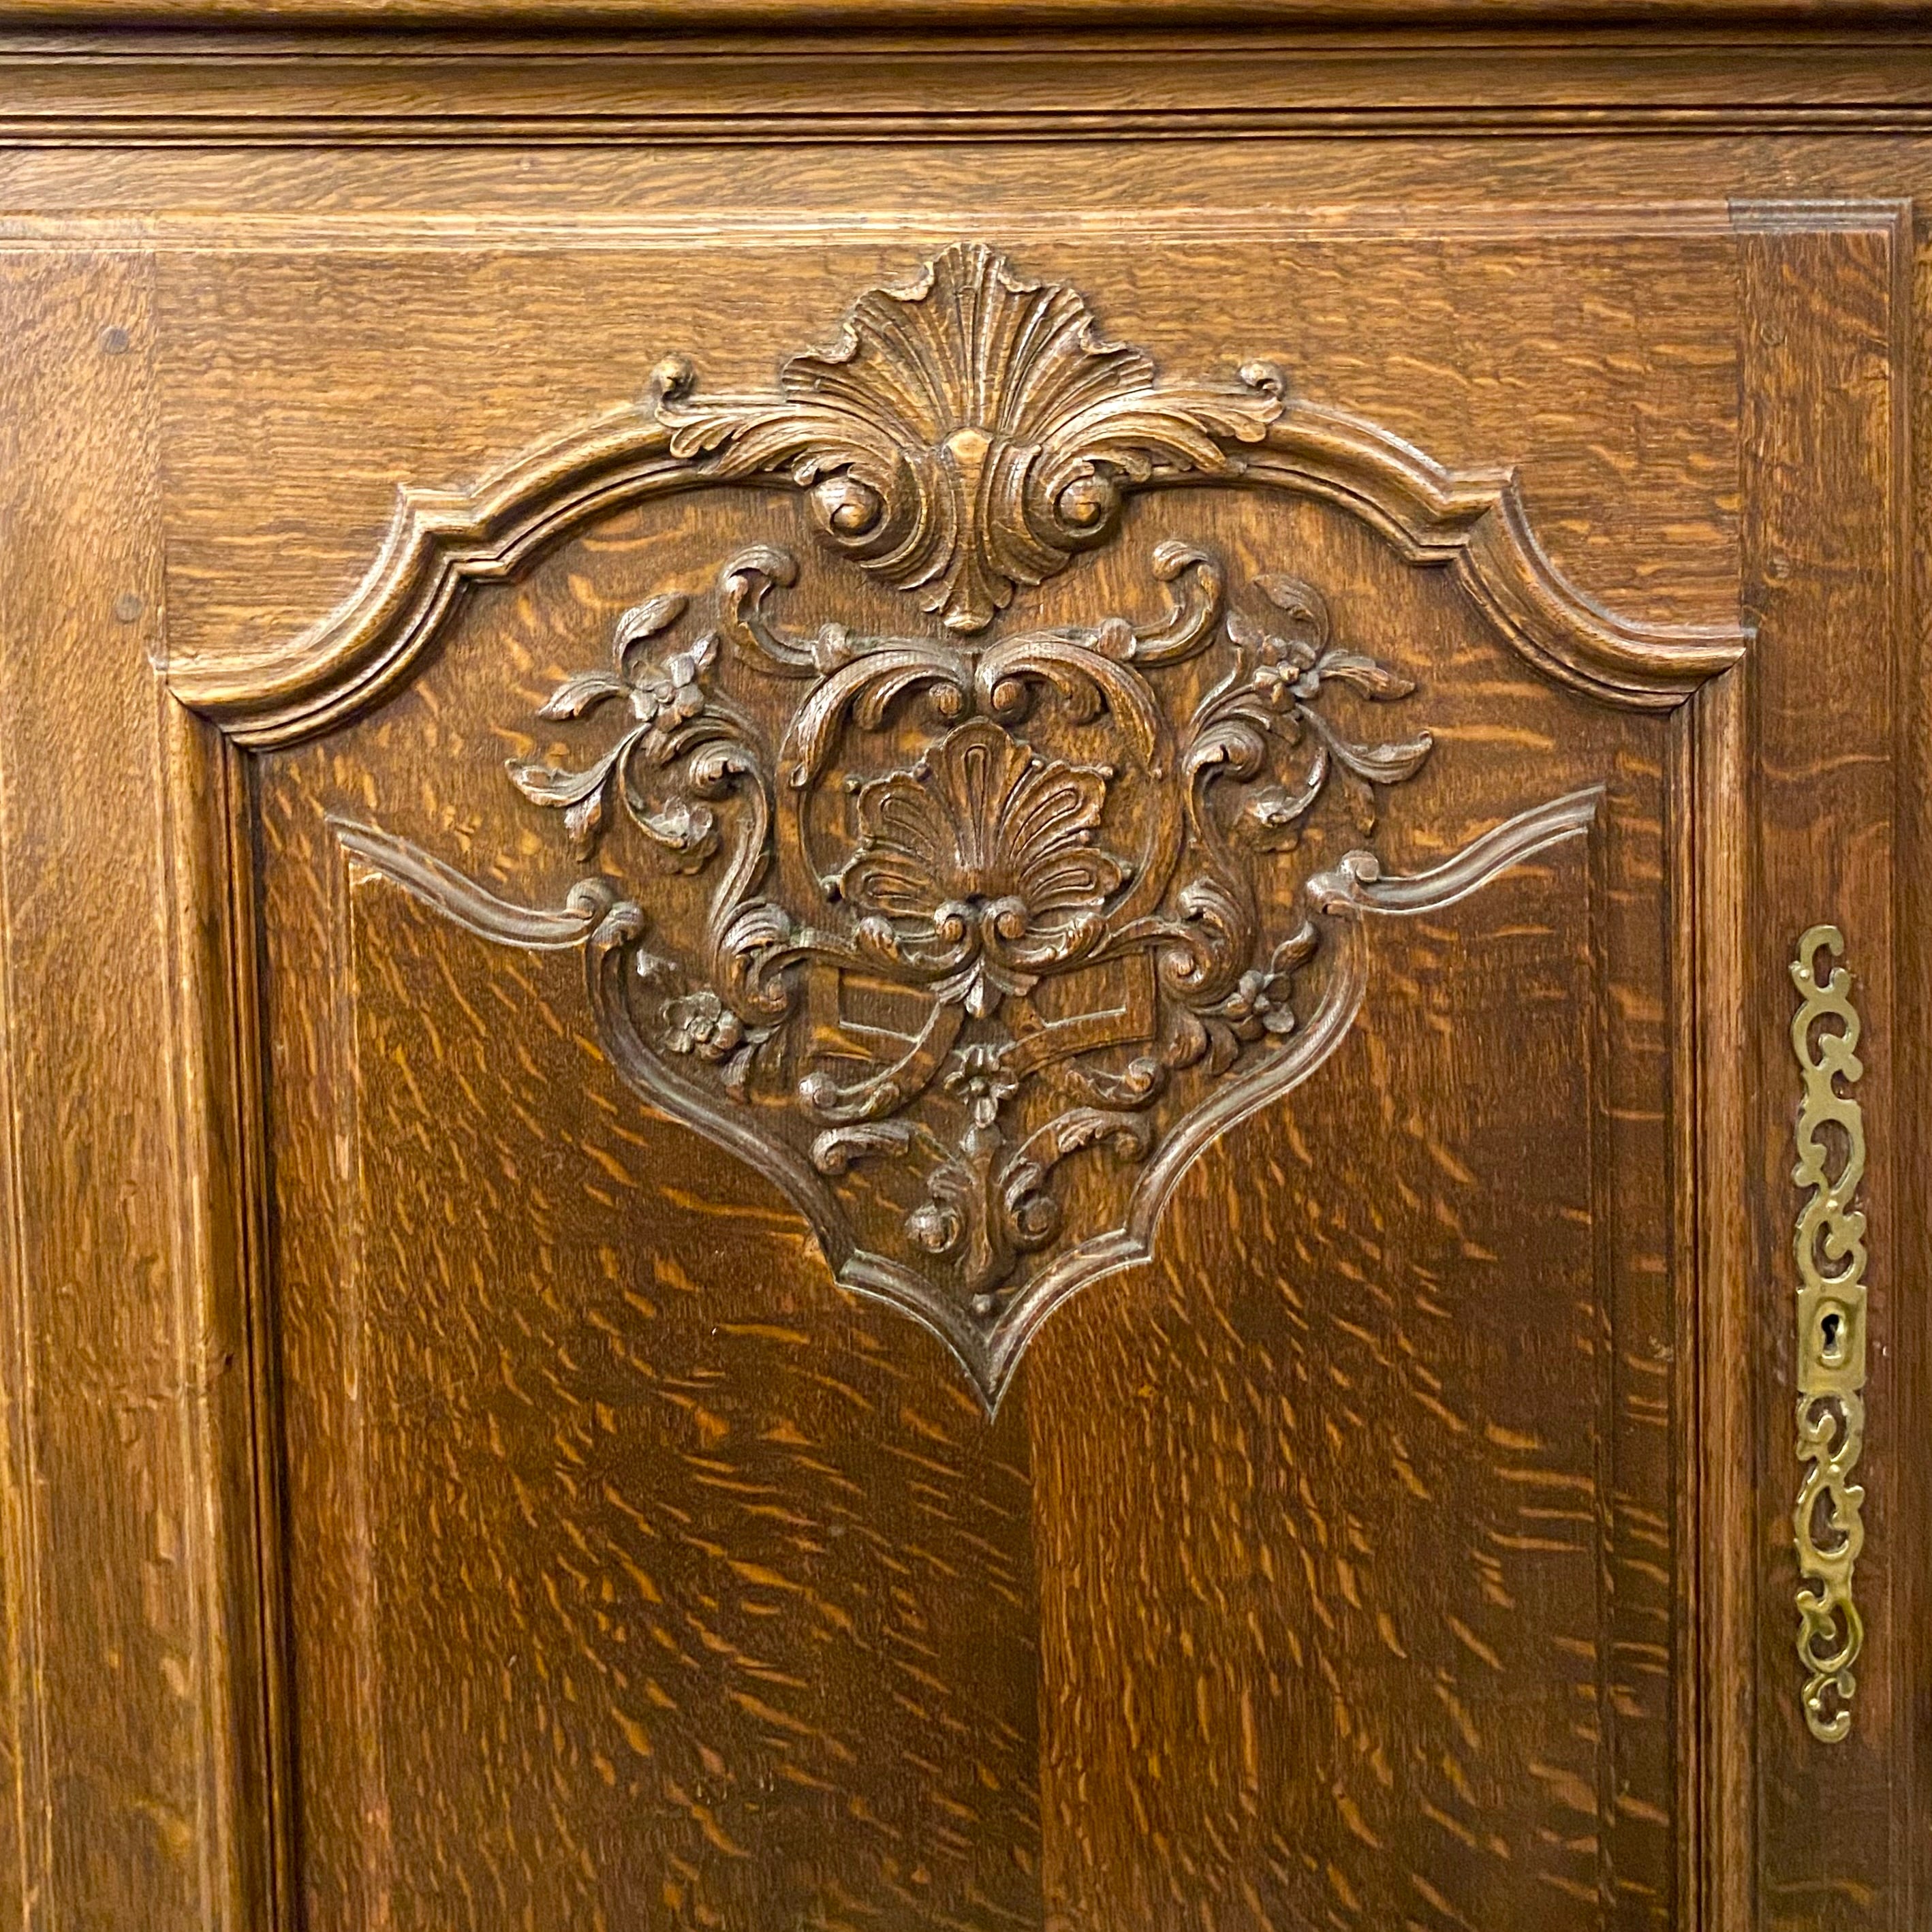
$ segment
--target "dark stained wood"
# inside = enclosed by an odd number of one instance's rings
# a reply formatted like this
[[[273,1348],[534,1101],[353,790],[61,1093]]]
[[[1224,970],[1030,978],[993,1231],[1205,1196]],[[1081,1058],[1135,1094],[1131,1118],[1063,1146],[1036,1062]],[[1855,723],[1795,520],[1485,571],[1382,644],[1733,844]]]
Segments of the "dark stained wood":
[[[607,1075],[573,1101],[592,1061],[573,962],[448,953],[444,928],[383,886],[364,887],[332,1000],[290,1015],[278,1040],[340,1072],[342,1114],[284,1127],[278,1171],[308,1174],[350,1136],[365,1152],[353,1180],[323,1173],[284,1210],[288,1418],[294,1482],[296,1660],[310,1910],[322,1922],[519,1919],[556,1910],[588,1924],[647,1908],[657,1923],[731,1924],[764,1913],[805,1924],[906,1910],[990,1924],[1037,1918],[1034,1619],[1026,1444],[1017,1411],[994,1431],[957,1370],[896,1318],[842,1306],[781,1198],[668,1125],[644,1118]],[[319,894],[322,920],[344,872],[334,838],[280,788],[266,826],[270,908],[302,934],[297,892]],[[423,1032],[387,989],[428,974],[448,986],[452,1006]],[[453,1141],[435,1124],[478,1100],[496,1126]],[[270,979],[307,974],[272,940]],[[367,1421],[341,1414],[345,1372]]]
[[[374,1932],[374,1928],[1900,1932],[1932,1902],[1925,718],[1916,556],[1932,552],[1932,499],[1912,440],[1929,251],[1910,199],[1932,179],[1932,46],[1886,6],[918,6],[285,1],[243,23],[217,1],[12,7],[0,17],[0,1910],[22,1932],[84,1925]],[[950,244],[982,241],[1088,302],[1160,391],[1205,385],[1261,439],[1216,430],[1239,474],[1128,488],[1117,532],[1028,584],[985,638],[1143,626],[1164,594],[1150,573],[1162,539],[1205,551],[1249,622],[1289,623],[1255,580],[1305,581],[1334,640],[1416,690],[1370,700],[1330,676],[1317,714],[1355,741],[1432,734],[1378,788],[1372,832],[1338,783],[1298,847],[1240,859],[1254,933],[1286,938],[1307,875],[1371,843],[1387,874],[1423,874],[1527,809],[1600,785],[1586,831],[1450,904],[1362,916],[1364,1004],[1334,1050],[1180,1176],[1150,1258],[1085,1282],[997,1365],[908,1316],[1022,1296],[1075,1240],[1123,1224],[1133,1163],[1084,1147],[1057,1170],[1060,1225],[970,1282],[916,1253],[911,1168],[868,1159],[835,1188],[873,1249],[927,1270],[900,1306],[835,1281],[783,1148],[811,1151],[783,1080],[754,1102],[770,1157],[740,1158],[652,1100],[614,1042],[567,896],[588,870],[634,892],[687,973],[716,871],[658,869],[614,797],[586,862],[505,761],[580,764],[620,706],[581,719],[536,712],[644,598],[691,596],[682,646],[723,616],[720,566],[748,544],[783,544],[804,567],[768,613],[785,636],[942,634],[934,612],[823,546],[796,488],[674,459],[640,404],[670,355],[694,364],[676,406],[778,395],[787,356],[830,345],[862,290],[902,286]],[[1798,1702],[1787,970],[1798,933],[1821,919],[1846,932],[1863,1023],[1873,1342],[1858,1597],[1867,1615],[1850,1736],[1826,1744]],[[1025,716],[988,696],[982,732],[1086,768],[1096,819],[1080,850],[1138,859],[1174,781],[1039,697]],[[836,742],[856,788],[936,756],[948,722],[903,702]],[[1259,1054],[1260,1035],[1169,1070],[1138,1118],[1163,1143]],[[752,735],[782,735],[797,687],[746,668],[704,671]],[[1216,634],[1156,688],[1183,736],[1216,675],[1249,662]],[[1342,980],[1342,914],[1292,982],[1300,1035]],[[1120,1003],[1157,1046],[1129,978],[1069,974],[1038,1016]],[[401,488],[433,492],[416,563],[380,562]],[[904,1004],[853,975],[838,994],[847,1043]],[[850,847],[868,808],[834,784],[814,822]],[[967,1102],[910,1109],[962,1142]],[[810,896],[780,862],[764,889],[795,910]]]

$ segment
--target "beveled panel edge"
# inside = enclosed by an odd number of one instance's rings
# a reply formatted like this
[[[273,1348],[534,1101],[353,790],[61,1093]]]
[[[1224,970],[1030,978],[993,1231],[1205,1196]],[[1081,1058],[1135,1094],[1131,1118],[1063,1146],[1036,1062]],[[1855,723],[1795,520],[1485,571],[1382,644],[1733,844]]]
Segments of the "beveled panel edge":
[[[1586,596],[1556,568],[1536,537],[1514,466],[1450,471],[1380,427],[1333,408],[1292,400],[1271,430],[1267,451],[1248,466],[1252,479],[1334,502],[1372,525],[1413,565],[1450,566],[1458,583],[1509,645],[1542,674],[1612,704],[1667,710],[1744,657],[1754,634],[1750,620],[1713,626],[1654,624],[1623,617]]]
[[[329,616],[276,647],[247,656],[172,660],[165,670],[169,688],[181,702],[211,718],[238,742],[256,748],[292,743],[330,729],[391,693],[435,638],[466,584],[505,580],[532,554],[607,513],[656,495],[699,485],[696,466],[669,454],[670,433],[646,408],[622,410],[572,430],[496,470],[468,491],[402,487],[386,538],[358,589]]]
[[[1724,1665],[1749,1650],[1755,1635],[1756,1550],[1751,1525],[1755,1393],[1752,1304],[1754,1253],[1750,1216],[1737,1180],[1752,1158],[1747,1063],[1750,1036],[1738,988],[1746,982],[1754,839],[1750,820],[1750,663],[1709,682],[1676,715],[1670,736],[1666,890],[1682,913],[1671,921],[1671,1086],[1685,1101],[1672,1107],[1672,1226],[1687,1287],[1678,1292],[1674,1346],[1682,1373],[1674,1450],[1684,1492],[1676,1640],[1686,1665],[1676,1673],[1679,1912],[1687,1932],[1748,1932],[1755,1923],[1756,1754],[1754,1679]]]

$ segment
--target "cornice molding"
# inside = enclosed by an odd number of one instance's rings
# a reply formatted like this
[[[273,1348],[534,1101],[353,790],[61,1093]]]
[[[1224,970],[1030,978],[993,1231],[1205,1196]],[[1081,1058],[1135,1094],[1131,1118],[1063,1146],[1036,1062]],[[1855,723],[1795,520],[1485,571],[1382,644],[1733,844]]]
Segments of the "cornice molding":
[[[949,36],[1066,27],[1088,30],[1312,30],[1422,26],[1461,32],[1557,25],[1601,29],[1770,26],[1882,26],[1923,21],[1918,0],[8,0],[0,9],[0,32],[48,28],[405,33],[413,31],[477,29],[548,36],[584,32],[801,34],[854,30]]]
[[[783,28],[699,20],[650,24],[544,15],[552,32],[508,13],[496,20],[308,25],[250,10],[246,26],[182,14],[179,25],[42,24],[0,13],[0,139],[14,146],[586,146],[1048,138],[1064,142],[1196,139],[1910,132],[1932,125],[1932,40],[1921,16],[1700,19],[1693,10],[1642,26],[1536,22],[1472,8],[1457,25],[1370,15],[1209,24],[1175,9],[1186,32],[1100,10],[1028,31],[1014,14],[950,15],[944,33],[853,18],[784,16]]]

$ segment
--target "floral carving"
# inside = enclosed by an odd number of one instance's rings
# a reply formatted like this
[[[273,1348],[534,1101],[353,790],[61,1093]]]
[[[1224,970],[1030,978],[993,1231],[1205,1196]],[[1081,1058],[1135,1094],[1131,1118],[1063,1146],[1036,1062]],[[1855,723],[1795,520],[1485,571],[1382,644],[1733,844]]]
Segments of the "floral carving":
[[[774,621],[773,601],[796,573],[788,556],[760,548],[728,564],[703,625],[682,598],[659,598],[622,615],[614,628],[609,667],[566,677],[539,715],[573,723],[608,707],[622,716],[616,737],[580,764],[513,760],[509,776],[526,799],[563,813],[568,837],[586,854],[614,830],[607,800],[673,870],[716,875],[701,922],[650,923],[634,902],[615,907],[590,943],[602,1024],[656,1091],[742,1109],[748,1129],[786,1142],[842,1214],[865,1219],[878,1276],[958,1340],[1004,1322],[1030,1282],[1029,1260],[1105,1232],[1069,1226],[1058,1172],[1076,1156],[1129,1173],[1156,1150],[1166,1119],[1238,1065],[1288,1052],[1304,1019],[1304,976],[1320,963],[1319,928],[1305,912],[1280,932],[1259,871],[1290,849],[1339,782],[1355,826],[1372,828],[1377,792],[1413,776],[1432,748],[1427,732],[1358,740],[1328,712],[1333,695],[1372,706],[1407,699],[1414,685],[1380,659],[1334,641],[1324,601],[1296,579],[1262,576],[1252,609],[1228,608],[1220,564],[1200,549],[1171,542],[1154,553],[1168,608],[1160,619],[1016,634],[980,645],[942,636],[790,635]],[[788,683],[775,745],[753,718]],[[908,1174],[852,1192],[861,1168]],[[839,1004],[854,986],[871,1016],[852,1017]]]
[[[715,634],[702,638],[691,648],[654,661],[638,650],[678,619],[688,600],[671,595],[657,598],[625,613],[614,629],[610,670],[589,670],[566,680],[542,708],[539,716],[549,720],[579,718],[614,700],[626,700],[632,722],[614,745],[589,766],[574,771],[535,762],[512,762],[510,775],[524,795],[539,804],[561,807],[573,850],[581,857],[592,850],[606,823],[608,802],[614,793],[625,796],[640,825],[666,847],[698,865],[708,855],[715,822],[708,808],[681,797],[660,814],[639,809],[640,767],[671,764],[699,746],[731,736],[730,724],[721,717],[706,721],[706,698],[701,681],[718,647]]]
[[[985,245],[961,243],[932,260],[910,287],[870,290],[853,306],[836,346],[787,362],[777,397],[695,397],[688,365],[674,360],[659,369],[653,401],[680,458],[710,457],[719,475],[780,475],[808,492],[823,536],[839,553],[910,592],[958,633],[982,630],[1019,586],[1037,584],[1112,531],[1124,492],[1161,476],[1230,476],[1240,467],[1231,446],[1258,442],[1282,409],[1280,378],[1267,365],[1249,364],[1234,382],[1161,383],[1142,351],[1101,339],[1087,303],[1070,287],[1028,282]]]
[[[1365,476],[1390,526],[1436,534],[1508,502],[1465,491],[1379,434],[1304,409],[1295,445],[1277,376],[1256,364],[1230,381],[1161,382],[1140,350],[1106,341],[1072,289],[1026,281],[983,246],[947,248],[910,286],[862,295],[833,348],[786,362],[776,394],[700,396],[682,363],[660,368],[645,428],[655,484],[796,487],[832,551],[916,596],[938,622],[906,634],[787,628],[779,616],[798,565],[774,545],[742,550],[704,596],[654,596],[616,618],[603,662],[561,679],[537,714],[560,741],[508,766],[522,797],[556,817],[580,873],[560,908],[519,908],[370,827],[343,828],[350,850],[485,940],[581,950],[602,1046],[617,1073],[647,1100],[766,1173],[806,1214],[838,1281],[904,1309],[944,1338],[991,1404],[1046,1311],[1082,1283],[1147,1256],[1155,1222],[1182,1174],[1218,1133],[1307,1077],[1344,1037],[1367,984],[1364,919],[1452,904],[1524,856],[1588,829],[1598,795],[1581,793],[1521,814],[1419,878],[1386,880],[1372,849],[1333,852],[1336,836],[1372,836],[1387,792],[1416,776],[1433,749],[1427,730],[1372,723],[1415,695],[1408,676],[1337,629],[1322,595],[1293,576],[1261,573],[1231,602],[1221,562],[1189,543],[1162,542],[1150,557],[1164,610],[1050,628],[989,629],[1018,587],[1040,584],[1116,529],[1124,496],[1139,485],[1235,478],[1251,446],[1288,448],[1309,491],[1352,502]],[[1502,537],[1466,554],[1492,570]]]

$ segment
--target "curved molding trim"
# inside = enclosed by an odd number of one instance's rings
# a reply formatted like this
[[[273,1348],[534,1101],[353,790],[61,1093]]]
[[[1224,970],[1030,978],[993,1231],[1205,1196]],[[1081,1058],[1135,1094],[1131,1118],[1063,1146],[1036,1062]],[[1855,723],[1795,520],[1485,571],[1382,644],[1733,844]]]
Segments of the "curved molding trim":
[[[1271,428],[1265,452],[1248,465],[1251,480],[1334,502],[1375,527],[1412,565],[1446,566],[1510,646],[1544,674],[1612,704],[1640,709],[1668,710],[1742,658],[1754,636],[1749,622],[1707,626],[1648,624],[1619,616],[1572,586],[1545,554],[1530,524],[1516,470],[1506,468],[1451,471],[1376,424],[1311,403],[1294,402]]]
[[[1112,532],[1120,498],[1136,488],[1256,485],[1328,501],[1364,520],[1413,566],[1447,568],[1502,637],[1540,673],[1615,705],[1664,710],[1742,658],[1750,627],[1650,625],[1616,616],[1568,584],[1536,541],[1513,470],[1450,471],[1376,424],[1286,394],[1271,364],[1250,363],[1234,382],[1165,382],[1138,351],[1104,340],[1076,291],[1026,281],[980,244],[956,244],[934,259],[912,284],[862,295],[832,350],[792,357],[770,395],[694,396],[687,365],[662,364],[644,400],[534,449],[464,492],[404,488],[388,536],[358,590],[323,620],[285,643],[254,654],[176,659],[166,674],[175,695],[250,746],[284,745],[328,730],[395,690],[430,645],[466,584],[503,579],[536,552],[610,512],[660,494],[710,487],[794,488],[808,492],[827,543],[862,568],[890,574],[956,633],[982,629],[1018,586],[1040,581]],[[947,392],[908,397],[908,371],[948,364],[926,350],[964,313],[995,318],[971,338],[970,399]]]
[[[598,879],[580,881],[561,910],[532,909],[502,898],[434,856],[378,829],[334,817],[327,821],[342,848],[368,874],[396,883],[461,928],[492,943],[537,951],[573,949],[589,940],[613,903],[612,895]]]
[[[356,591],[326,619],[284,643],[260,652],[170,661],[165,674],[172,693],[245,746],[266,746],[293,742],[326,731],[393,692],[429,646],[466,584],[504,580],[534,552],[628,502],[706,481],[669,454],[670,434],[650,409],[627,409],[574,430],[494,471],[470,492],[403,487],[385,542]]]
[[[1370,988],[1372,960],[1365,928],[1369,917],[1424,915],[1452,906],[1534,859],[1590,835],[1604,807],[1604,788],[1597,785],[1545,802],[1510,818],[1429,872],[1385,877],[1373,852],[1356,850],[1306,883],[1305,902],[1337,941],[1334,966],[1317,1005],[1278,1049],[1221,1084],[1163,1141],[1133,1186],[1123,1223],[1068,1248],[1026,1284],[990,1327],[932,1292],[902,1260],[864,1248],[839,1198],[808,1160],[760,1127],[754,1112],[724,1105],[645,1044],[629,1017],[623,986],[638,962],[626,944],[641,931],[644,916],[600,878],[586,881],[563,909],[531,908],[505,902],[441,861],[377,829],[336,819],[329,824],[350,860],[483,939],[515,948],[552,950],[580,946],[600,1041],[618,1075],[640,1096],[768,1176],[808,1220],[834,1277],[842,1287],[893,1306],[938,1336],[966,1372],[989,1414],[994,1412],[1028,1344],[1048,1317],[1078,1290],[1150,1258],[1160,1221],[1178,1184],[1207,1148],[1231,1129],[1301,1084],[1330,1060],[1346,1036]]]

